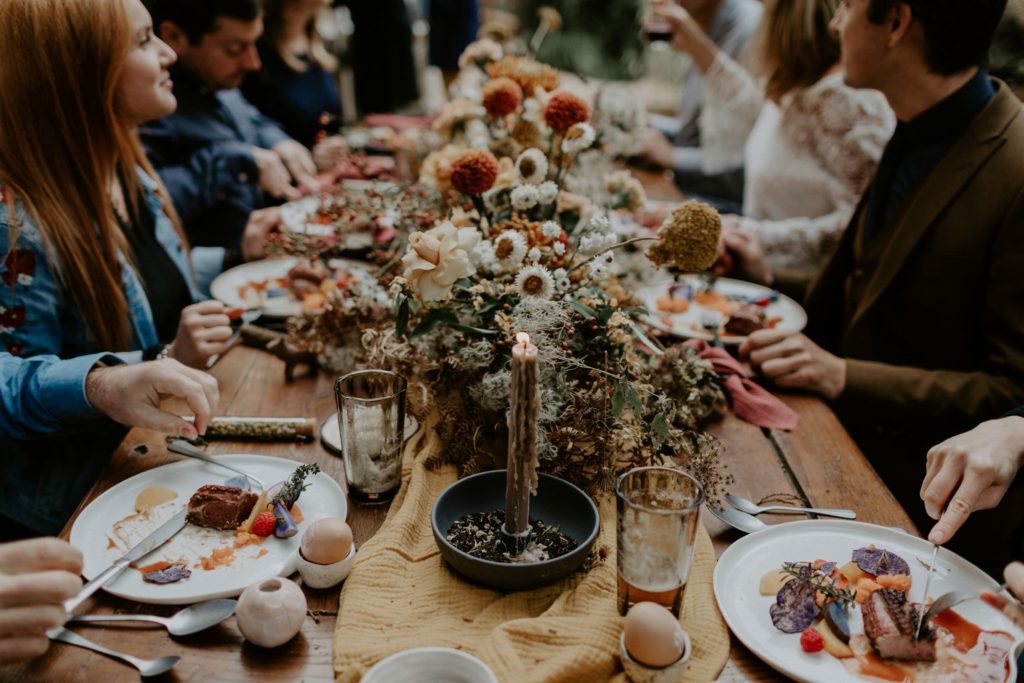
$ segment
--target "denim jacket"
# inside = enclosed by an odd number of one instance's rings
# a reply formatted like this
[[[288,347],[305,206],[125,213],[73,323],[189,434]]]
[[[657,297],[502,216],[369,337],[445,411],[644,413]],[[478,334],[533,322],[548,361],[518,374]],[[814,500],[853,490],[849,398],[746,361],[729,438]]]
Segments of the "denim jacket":
[[[142,126],[140,132],[148,156],[162,179],[181,218],[189,239],[193,244],[238,248],[252,210],[263,209],[267,204],[259,184],[259,170],[253,154],[253,147],[270,149],[289,137],[274,121],[261,114],[238,90],[210,91],[183,67],[177,65],[171,68],[178,105],[173,114]]]
[[[121,254],[123,292],[127,300],[133,334],[132,348],[111,356],[95,346],[82,319],[58,278],[59,268],[40,231],[22,203],[15,196],[13,222],[7,201],[0,205],[0,361],[0,499],[0,512],[48,534],[59,530],[107,460],[124,431],[99,415],[85,397],[85,379],[91,369],[106,355],[108,363],[141,361],[143,349],[159,343],[149,304],[137,274]],[[194,299],[199,300],[223,261],[223,249],[197,248],[191,251],[191,265],[178,235],[164,213],[155,182],[140,168],[137,173],[155,220],[155,234],[185,278]],[[17,243],[10,245],[11,227],[18,225]]]

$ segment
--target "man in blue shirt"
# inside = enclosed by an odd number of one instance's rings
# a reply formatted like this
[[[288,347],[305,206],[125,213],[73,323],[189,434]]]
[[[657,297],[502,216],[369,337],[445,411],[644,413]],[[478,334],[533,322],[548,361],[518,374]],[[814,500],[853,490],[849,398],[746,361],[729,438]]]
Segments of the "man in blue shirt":
[[[259,113],[238,90],[246,74],[261,67],[255,43],[263,29],[259,0],[153,0],[151,9],[158,34],[177,54],[178,62],[170,69],[179,106],[174,114],[141,127],[142,137],[150,159],[166,186],[192,244],[238,248],[253,211],[266,207],[269,198],[293,199],[318,188],[315,165],[309,150],[287,136],[276,123]]]

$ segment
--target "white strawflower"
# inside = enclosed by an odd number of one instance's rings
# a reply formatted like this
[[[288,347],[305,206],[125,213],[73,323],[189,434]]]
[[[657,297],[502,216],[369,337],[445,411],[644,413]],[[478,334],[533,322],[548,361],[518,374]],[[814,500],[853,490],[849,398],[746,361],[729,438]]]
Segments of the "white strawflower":
[[[571,282],[568,276],[568,271],[564,268],[558,268],[552,274],[554,279],[556,288],[560,291],[568,290],[571,286]]]
[[[497,265],[497,261],[495,254],[494,244],[488,240],[481,240],[474,249],[471,258],[476,260],[478,264],[478,268],[488,273],[493,273]]]
[[[615,235],[611,233],[592,233],[582,236],[579,243],[579,251],[585,255],[593,255],[617,243]]]
[[[570,127],[566,133],[561,146],[563,152],[567,154],[575,155],[591,147],[594,143],[596,139],[596,132],[592,126],[585,122],[577,123]]]
[[[588,221],[588,229],[595,232],[600,232],[602,233],[607,232],[610,228],[610,219],[603,213],[597,213]]]
[[[599,279],[605,276],[609,273],[611,267],[614,262],[614,254],[609,252],[591,262],[588,266],[590,276],[594,279]]]
[[[561,256],[565,254],[566,248],[564,243],[560,241],[556,241],[553,245],[553,249],[556,255]]]
[[[548,160],[542,151],[536,148],[529,148],[520,154],[516,162],[516,166],[523,181],[528,184],[536,185],[544,182],[548,172],[549,168]]]
[[[493,240],[495,261],[507,270],[513,270],[521,265],[528,250],[528,246],[525,237],[520,233],[513,230],[505,230]]]
[[[536,263],[540,262],[541,256],[541,251],[538,247],[534,247],[529,250],[527,257],[531,262]]]
[[[541,113],[542,107],[539,101],[534,97],[524,99],[521,118],[526,121],[536,123],[541,122]]]
[[[534,265],[524,267],[518,274],[515,280],[515,287],[522,298],[533,297],[545,299],[550,299],[554,292],[554,280],[550,271],[542,266]]]
[[[538,196],[540,204],[548,205],[556,201],[559,191],[557,184],[552,181],[545,181],[538,186]]]
[[[560,226],[553,221],[546,221],[542,226],[541,231],[544,236],[551,239],[557,239],[561,234],[562,230]]]
[[[529,210],[537,205],[539,200],[537,188],[533,185],[520,185],[513,189],[511,193],[511,201],[513,206],[516,210],[523,211]]]

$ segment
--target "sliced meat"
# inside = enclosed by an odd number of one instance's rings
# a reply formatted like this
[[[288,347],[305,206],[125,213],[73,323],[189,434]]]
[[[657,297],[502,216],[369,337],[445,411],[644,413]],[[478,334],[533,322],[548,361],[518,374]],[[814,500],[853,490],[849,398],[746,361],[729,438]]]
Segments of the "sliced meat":
[[[256,494],[236,487],[217,485],[205,485],[198,489],[191,498],[188,505],[187,521],[198,526],[217,529],[235,529],[247,519],[258,498]]]
[[[760,307],[752,305],[745,305],[733,313],[725,325],[725,331],[730,334],[741,336],[747,336],[753,332],[764,328],[766,323],[766,317],[764,312]]]
[[[936,661],[936,633],[927,622],[921,629],[920,638],[914,639],[919,616],[918,606],[908,603],[905,592],[886,589],[875,591],[862,606],[863,621],[865,633],[874,648],[882,658],[912,661]]]

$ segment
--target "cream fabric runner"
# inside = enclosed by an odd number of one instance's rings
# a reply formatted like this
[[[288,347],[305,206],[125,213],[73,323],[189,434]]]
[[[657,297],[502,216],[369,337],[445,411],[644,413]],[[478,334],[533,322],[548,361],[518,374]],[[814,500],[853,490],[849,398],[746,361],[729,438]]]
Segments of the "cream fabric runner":
[[[431,418],[408,443],[403,456],[403,485],[382,528],[357,553],[354,567],[342,590],[334,642],[333,660],[337,683],[356,683],[376,661],[401,650],[429,646],[453,647],[469,652],[488,664],[502,683],[557,683],[626,682],[618,657],[622,619],[616,610],[615,505],[611,495],[600,502],[602,527],[596,546],[606,558],[589,572],[579,572],[557,584],[534,590],[505,594],[472,584],[452,571],[439,555],[431,530],[430,514],[435,498],[458,477],[453,465],[428,470],[423,463],[438,456],[442,447]],[[701,525],[681,620],[692,639],[694,650],[684,681],[709,681],[717,677],[728,659],[730,643],[728,630],[718,610],[711,585],[715,559],[709,536]]]

